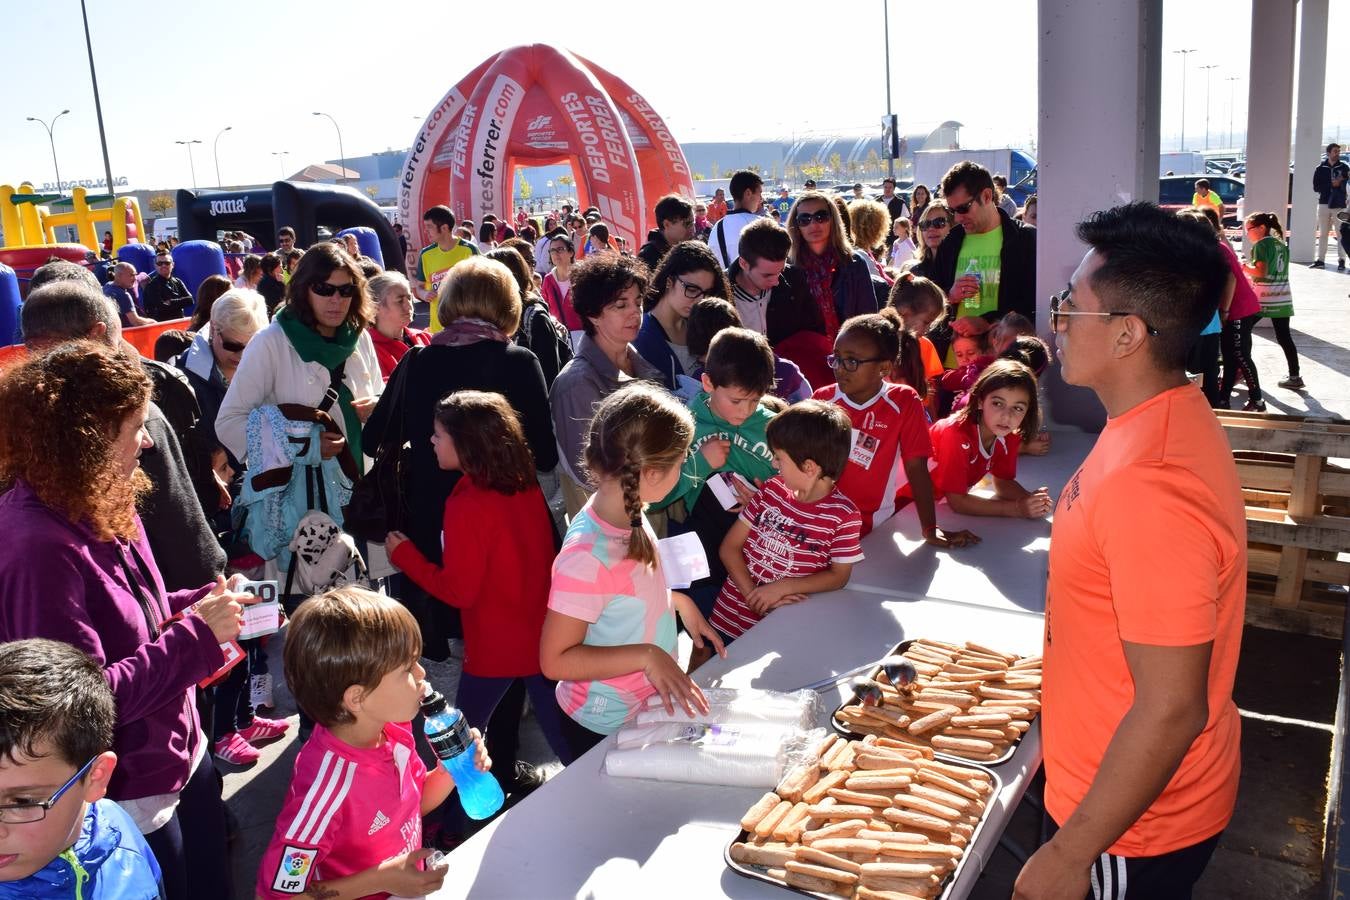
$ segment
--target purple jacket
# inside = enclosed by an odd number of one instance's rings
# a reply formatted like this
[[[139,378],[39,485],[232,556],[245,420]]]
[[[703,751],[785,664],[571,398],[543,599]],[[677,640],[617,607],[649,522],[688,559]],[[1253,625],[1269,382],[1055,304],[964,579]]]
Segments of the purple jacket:
[[[108,789],[111,799],[132,799],[179,790],[187,780],[191,760],[201,735],[192,686],[222,666],[223,656],[207,624],[196,616],[187,616],[152,639],[149,618],[157,625],[205,595],[210,587],[167,594],[144,534],[131,544],[121,541],[99,541],[84,523],[77,524],[45,505],[22,479],[0,498],[0,563],[0,641],[42,637],[66,642],[88,653],[102,665],[116,701],[117,717],[113,748],[120,760]],[[145,608],[128,580],[128,569],[141,587]]]

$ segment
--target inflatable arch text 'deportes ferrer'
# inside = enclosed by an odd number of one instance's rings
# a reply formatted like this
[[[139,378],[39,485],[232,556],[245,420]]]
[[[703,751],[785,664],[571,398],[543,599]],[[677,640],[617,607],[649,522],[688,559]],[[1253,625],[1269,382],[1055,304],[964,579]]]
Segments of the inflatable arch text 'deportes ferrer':
[[[422,211],[442,203],[450,206],[457,218],[481,222],[487,213],[510,219],[516,168],[570,163],[580,207],[596,206],[613,233],[635,248],[644,242],[656,199],[669,192],[694,197],[694,186],[685,156],[664,122],[642,96],[617,77],[579,56],[551,46],[537,44],[507,49],[480,64],[450,90],[423,123],[404,164],[397,213],[405,229],[419,235]]]

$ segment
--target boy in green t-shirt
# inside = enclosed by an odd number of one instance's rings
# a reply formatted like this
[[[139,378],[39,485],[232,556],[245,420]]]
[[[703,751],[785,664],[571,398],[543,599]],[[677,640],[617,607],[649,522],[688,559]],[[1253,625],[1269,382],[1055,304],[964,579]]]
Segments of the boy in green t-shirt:
[[[703,389],[689,403],[695,422],[695,434],[678,483],[655,508],[662,509],[683,499],[687,513],[684,523],[671,523],[671,533],[696,532],[709,562],[710,576],[695,583],[688,592],[705,616],[710,615],[715,596],[727,576],[717,554],[722,540],[753,491],[731,478],[725,479],[740,501],[728,511],[711,488],[704,490],[710,477],[719,472],[738,474],[754,486],[774,475],[765,427],[778,410],[764,401],[774,387],[774,354],[764,335],[744,328],[728,328],[719,332],[709,345],[701,378]]]

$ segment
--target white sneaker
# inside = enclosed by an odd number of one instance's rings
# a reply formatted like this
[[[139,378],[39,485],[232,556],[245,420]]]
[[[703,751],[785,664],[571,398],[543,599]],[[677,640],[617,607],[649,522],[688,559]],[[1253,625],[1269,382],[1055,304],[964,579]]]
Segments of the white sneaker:
[[[272,685],[272,677],[270,672],[252,676],[250,680],[250,689],[251,703],[255,708],[262,707],[274,708]]]

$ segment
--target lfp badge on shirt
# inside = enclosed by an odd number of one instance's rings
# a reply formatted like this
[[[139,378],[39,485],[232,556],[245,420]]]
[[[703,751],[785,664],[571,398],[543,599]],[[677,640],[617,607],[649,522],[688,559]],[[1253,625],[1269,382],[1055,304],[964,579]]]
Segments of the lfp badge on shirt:
[[[313,863],[317,854],[317,850],[286,845],[281,858],[272,888],[283,893],[300,894],[306,890]]]

